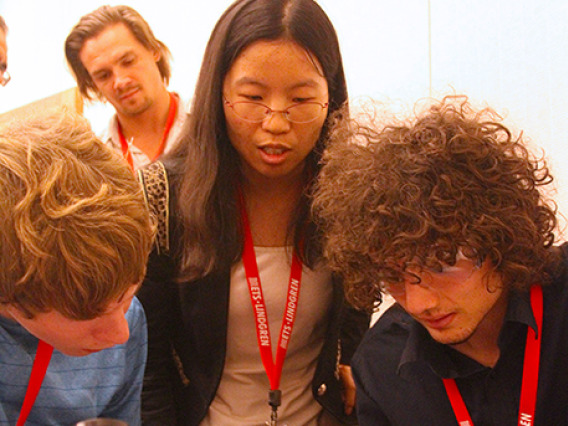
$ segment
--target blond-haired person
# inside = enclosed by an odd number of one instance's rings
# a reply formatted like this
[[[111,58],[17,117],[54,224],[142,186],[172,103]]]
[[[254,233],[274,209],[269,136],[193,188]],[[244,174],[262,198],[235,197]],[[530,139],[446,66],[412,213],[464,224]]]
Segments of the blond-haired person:
[[[145,265],[153,236],[153,230],[140,189],[130,170],[120,157],[96,138],[85,120],[70,114],[63,113],[28,122],[3,130],[0,137],[0,424],[16,424],[17,417],[25,415],[24,399],[33,393],[35,379],[30,378],[30,371],[42,361],[48,365],[36,398],[28,417],[28,424],[56,425],[73,424],[85,418],[107,417],[125,420],[132,426],[140,423],[140,393],[146,356],[147,335],[144,313],[135,295],[145,272]]]

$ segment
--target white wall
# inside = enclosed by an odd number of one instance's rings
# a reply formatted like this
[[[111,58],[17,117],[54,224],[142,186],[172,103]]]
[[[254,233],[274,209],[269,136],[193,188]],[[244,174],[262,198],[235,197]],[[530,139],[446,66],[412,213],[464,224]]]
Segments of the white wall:
[[[558,0],[319,0],[338,30],[351,97],[372,96],[395,108],[411,106],[417,99],[431,95],[438,96],[451,92],[466,93],[476,105],[490,105],[505,116],[508,124],[524,132],[537,145],[545,149],[557,178],[557,198],[563,212],[568,211],[568,126],[568,84],[564,76],[568,73],[568,1]],[[0,113],[74,86],[74,81],[66,66],[63,50],[64,39],[80,16],[107,2],[96,0],[0,0],[0,12],[8,22],[9,68],[13,78],[9,85],[0,89]],[[168,45],[174,56],[171,88],[189,99],[193,90],[206,41],[215,22],[231,1],[227,0],[188,1],[168,0],[131,0],[123,2],[137,9],[148,21],[157,37]],[[104,126],[111,109],[98,106],[86,110],[96,130]]]

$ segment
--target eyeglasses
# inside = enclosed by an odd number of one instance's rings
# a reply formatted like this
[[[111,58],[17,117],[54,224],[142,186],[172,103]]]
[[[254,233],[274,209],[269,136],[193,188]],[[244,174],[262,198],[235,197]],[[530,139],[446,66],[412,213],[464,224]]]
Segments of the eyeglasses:
[[[6,86],[10,80],[12,78],[11,77],[7,70],[7,65],[5,64],[0,64],[0,85],[2,86]]]
[[[466,258],[460,253],[456,259],[454,266],[441,264],[438,268],[432,268],[422,267],[417,270],[414,268],[405,268],[404,272],[397,278],[390,280],[384,280],[381,284],[382,289],[394,297],[401,297],[405,295],[406,291],[406,284],[423,286],[425,288],[443,290],[448,287],[452,287],[469,279],[475,272],[481,268],[481,264]],[[423,276],[429,276],[428,284],[424,282]]]
[[[329,102],[323,103],[311,101],[298,103],[291,106],[283,110],[274,110],[264,104],[256,102],[242,101],[232,103],[225,99],[225,104],[230,107],[237,116],[243,120],[253,123],[259,123],[270,117],[275,113],[282,113],[289,122],[301,124],[311,122],[317,119],[321,114],[323,110],[328,107]]]

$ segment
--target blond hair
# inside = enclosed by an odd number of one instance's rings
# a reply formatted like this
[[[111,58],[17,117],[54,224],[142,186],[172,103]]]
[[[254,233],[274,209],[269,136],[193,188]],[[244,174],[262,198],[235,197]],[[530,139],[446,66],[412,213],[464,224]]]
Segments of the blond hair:
[[[68,112],[63,112],[17,124],[0,132],[0,287],[0,303],[13,305],[32,317],[37,313],[55,310],[70,318],[80,320],[91,319],[103,313],[111,302],[119,299],[132,285],[141,282],[145,273],[145,266],[153,238],[153,229],[139,185],[121,157],[97,139],[84,118]]]

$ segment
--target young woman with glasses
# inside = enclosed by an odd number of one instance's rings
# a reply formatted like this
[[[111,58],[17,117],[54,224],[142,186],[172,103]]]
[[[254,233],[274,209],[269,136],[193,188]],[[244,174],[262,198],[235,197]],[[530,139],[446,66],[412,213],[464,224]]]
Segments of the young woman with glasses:
[[[347,91],[336,32],[323,10],[312,0],[237,0],[227,9],[217,23],[208,42],[193,101],[186,143],[170,158],[165,160],[171,194],[170,231],[170,256],[154,255],[149,265],[147,278],[140,294],[149,320],[149,354],[143,401],[144,421],[153,424],[249,425],[284,424],[292,425],[355,424],[353,409],[355,394],[348,362],[368,324],[369,317],[345,306],[341,283],[328,271],[321,257],[320,234],[310,215],[310,193],[326,141],[331,116],[347,102]]]

